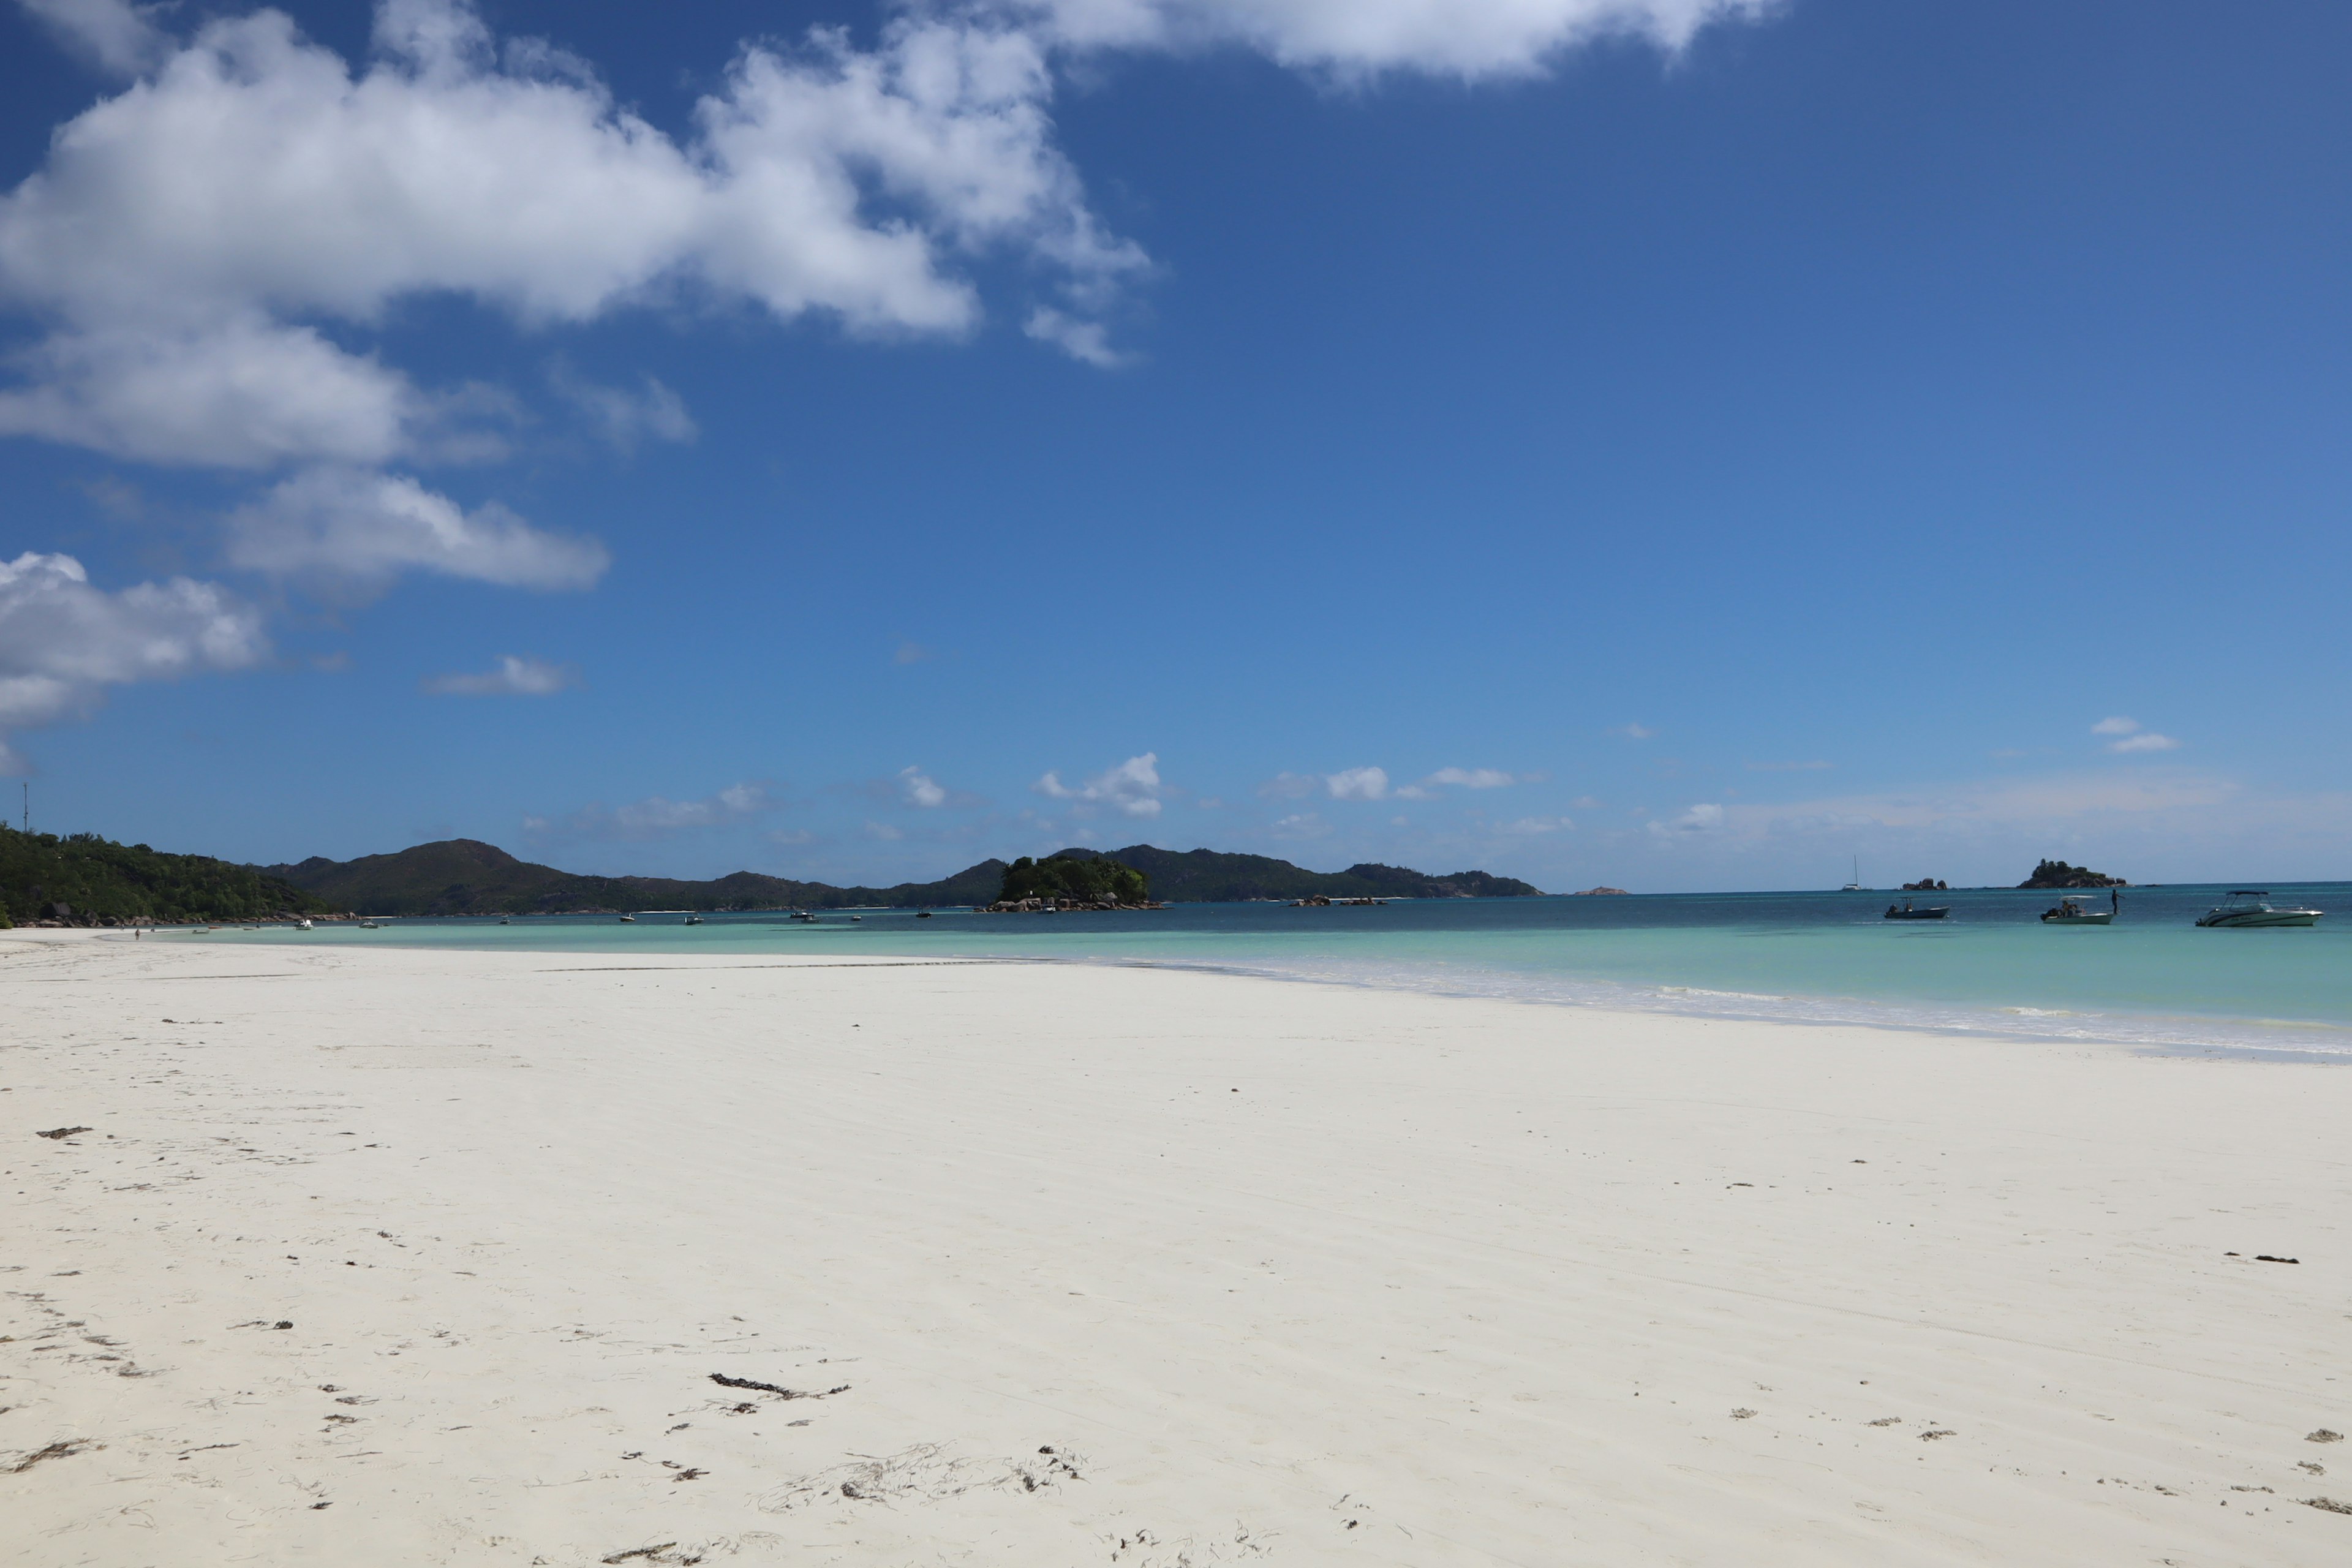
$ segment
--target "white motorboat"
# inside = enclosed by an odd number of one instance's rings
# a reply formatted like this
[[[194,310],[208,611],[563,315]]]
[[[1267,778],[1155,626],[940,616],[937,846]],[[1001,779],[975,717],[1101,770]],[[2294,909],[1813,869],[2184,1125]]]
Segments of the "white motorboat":
[[[377,930],[381,928],[378,922],[373,920],[363,920],[359,922],[359,929],[367,930]]]
[[[2044,912],[2040,918],[2042,923],[2056,925],[2105,926],[2111,924],[2115,917],[2115,910],[2101,911],[2085,908],[2079,898],[2063,898],[2059,905]]]
[[[2297,907],[2273,907],[2269,901],[2269,894],[2263,890],[2234,890],[2228,895],[2230,901],[2215,907],[2195,923],[2201,928],[2225,928],[2310,927],[2324,914],[2324,910]]]
[[[618,917],[618,921],[623,923],[635,923],[635,916],[629,914],[623,914]]]
[[[688,914],[682,923],[688,926],[694,926],[703,923],[702,917],[697,914]]]

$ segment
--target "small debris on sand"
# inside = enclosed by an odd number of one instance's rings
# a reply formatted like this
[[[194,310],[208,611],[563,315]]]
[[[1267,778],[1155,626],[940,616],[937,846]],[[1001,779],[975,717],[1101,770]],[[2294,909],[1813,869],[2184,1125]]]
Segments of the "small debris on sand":
[[[2268,1262],[2286,1264],[2299,1264],[2299,1258],[2274,1256],[2271,1255],[2256,1255],[2256,1260]]]
[[[1957,1434],[1951,1429],[1932,1428],[1920,1434],[1920,1441],[1933,1441]]]
[[[2315,1443],[2333,1443],[2344,1441],[2344,1436],[2340,1433],[2323,1427],[2306,1435],[2305,1441]]]
[[[622,1563],[636,1558],[650,1558],[673,1548],[678,1543],[672,1542],[615,1552],[602,1559],[602,1563],[608,1565]]]
[[[22,1474],[44,1460],[72,1456],[81,1452],[105,1447],[88,1439],[69,1439],[51,1443],[28,1454],[4,1470],[8,1474]]]
[[[56,1141],[92,1131],[89,1126],[75,1126],[38,1131],[35,1134],[42,1138]]]
[[[1734,1409],[1730,1414],[1732,1419],[1738,1420],[1751,1419],[1759,1413],[1744,1406]]]
[[[2331,1512],[2352,1515],[2352,1505],[2324,1497],[2298,1500],[2307,1506]]]
[[[719,1385],[774,1394],[783,1400],[825,1398],[848,1391],[851,1385],[845,1384],[819,1392],[793,1390],[772,1384],[752,1380],[734,1378],[724,1374],[711,1373],[709,1379]]]
[[[1874,1427],[1882,1427],[1901,1424],[1901,1418],[1889,1416],[1870,1421],[1866,1425]]]

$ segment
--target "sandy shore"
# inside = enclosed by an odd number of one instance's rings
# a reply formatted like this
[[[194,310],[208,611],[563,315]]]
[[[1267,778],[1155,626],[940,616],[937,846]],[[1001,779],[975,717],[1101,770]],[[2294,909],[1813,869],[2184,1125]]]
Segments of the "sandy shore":
[[[2338,1563],[2352,1560],[2352,1516],[2304,1503],[2352,1491],[2352,1069],[2142,1058],[2116,1051],[1438,999],[1168,971],[238,947],[58,934],[0,936],[0,1559],[31,1564],[746,1563],[1048,1565],[1738,1563]]]

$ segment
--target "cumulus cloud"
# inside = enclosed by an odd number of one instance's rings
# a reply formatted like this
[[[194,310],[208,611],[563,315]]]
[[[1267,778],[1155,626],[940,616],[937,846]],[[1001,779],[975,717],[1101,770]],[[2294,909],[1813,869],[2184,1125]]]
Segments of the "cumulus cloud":
[[[551,663],[536,658],[505,655],[489,671],[449,674],[425,679],[422,689],[431,694],[466,696],[549,696],[580,684],[576,667]]]
[[[1515,835],[1530,836],[1573,830],[1575,824],[1570,817],[1562,816],[1534,816],[1523,817],[1504,826],[1502,831]]]
[[[105,70],[121,75],[132,75],[163,57],[170,49],[170,41],[152,19],[170,7],[163,4],[133,5],[128,0],[19,0],[20,6],[46,26],[52,34],[72,52]]]
[[[992,7],[1076,47],[1178,48],[1235,45],[1260,51],[1286,65],[1349,75],[1406,70],[1468,79],[1533,75],[1565,49],[1612,35],[1648,38],[1665,49],[1680,49],[1703,26],[1719,19],[1755,17],[1771,9],[1775,0],[1494,0],[1483,5],[1454,0],[992,0]]]
[[[1046,339],[1087,360],[1110,357],[1091,321],[1145,261],[1138,248],[1102,231],[1053,134],[1047,44],[1019,30],[958,16],[901,16],[869,51],[824,28],[792,47],[747,46],[696,110],[693,134],[677,140],[619,106],[582,63],[527,42],[505,49],[463,0],[385,0],[377,12],[373,58],[358,70],[273,9],[205,23],[185,43],[165,43],[140,10],[86,0],[41,0],[35,11],[91,48],[148,75],[57,130],[44,166],[0,200],[0,298],[49,322],[52,335],[16,363],[26,384],[0,399],[0,428],[149,461],[254,468],[289,461],[380,462],[417,454],[430,405],[403,376],[320,330],[374,326],[397,300],[425,293],[465,294],[534,324],[584,321],[681,291],[751,304],[783,321],[816,312],[863,333],[965,333],[982,314],[965,264],[986,251],[1025,256],[1063,301]],[[589,403],[630,433],[675,438],[689,426],[681,405],[658,384]]]
[[[2139,731],[2141,727],[2137,720],[2119,715],[2105,718],[2094,724],[2091,728],[2092,734],[2103,736],[2126,736]]]
[[[1421,782],[1425,785],[1448,785],[1481,790],[1508,786],[1519,782],[1517,776],[1507,772],[1487,768],[1466,769],[1458,767],[1441,768]]]
[[[601,542],[538,530],[495,501],[468,512],[446,497],[404,476],[321,467],[296,475],[230,516],[227,552],[233,563],[350,598],[381,594],[404,571],[419,570],[475,581],[547,592],[592,586],[611,561]]]
[[[947,804],[950,792],[915,766],[908,766],[899,773],[904,796],[908,804],[923,808],[936,808]]]
[[[1383,769],[1376,766],[1362,766],[1345,770],[1324,776],[1328,795],[1334,799],[1376,801],[1386,797],[1390,792],[1390,777]]]
[[[615,807],[596,803],[563,818],[525,817],[524,826],[533,834],[596,838],[646,839],[729,825],[772,810],[778,805],[763,784],[744,782],[699,799],[676,800],[657,795]]]
[[[259,614],[217,585],[180,577],[110,593],[91,585],[82,563],[69,555],[27,552],[0,564],[0,770],[21,771],[25,763],[7,746],[8,733],[78,716],[97,706],[107,686],[252,667],[267,655]]]
[[[1064,784],[1054,771],[1045,773],[1033,787],[1051,798],[1105,803],[1133,817],[1155,817],[1162,811],[1161,782],[1158,773],[1156,753],[1148,752],[1130,758],[1074,788]]]

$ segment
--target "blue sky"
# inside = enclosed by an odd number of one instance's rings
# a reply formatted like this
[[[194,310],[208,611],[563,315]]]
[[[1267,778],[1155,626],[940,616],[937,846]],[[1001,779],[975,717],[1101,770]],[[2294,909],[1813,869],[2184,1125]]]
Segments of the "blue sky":
[[[36,823],[259,861],[369,853],[460,834],[575,869],[902,880],[1070,842],[1255,849],[1325,868],[1363,859],[1659,890],[1894,880],[2015,881],[2047,854],[2149,880],[2352,877],[2344,664],[2352,13],[2329,4],[1713,4],[1706,0],[984,0],[973,5],[182,6],[16,0],[0,31],[0,770],[33,780]]]

